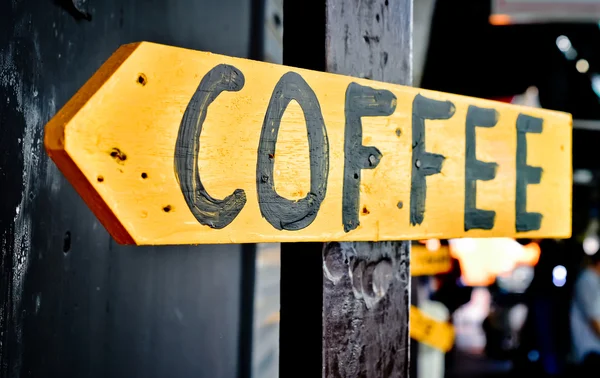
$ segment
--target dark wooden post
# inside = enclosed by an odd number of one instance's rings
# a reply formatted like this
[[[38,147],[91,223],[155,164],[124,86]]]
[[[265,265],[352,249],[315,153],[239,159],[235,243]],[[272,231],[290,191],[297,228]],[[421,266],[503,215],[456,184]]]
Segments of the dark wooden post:
[[[390,243],[312,243],[284,244],[282,248],[280,376],[285,378],[294,375],[310,377],[409,377],[409,319],[410,289],[409,242]],[[288,0],[284,5],[284,64],[407,85],[411,85],[412,65],[412,0],[327,0],[304,2]]]

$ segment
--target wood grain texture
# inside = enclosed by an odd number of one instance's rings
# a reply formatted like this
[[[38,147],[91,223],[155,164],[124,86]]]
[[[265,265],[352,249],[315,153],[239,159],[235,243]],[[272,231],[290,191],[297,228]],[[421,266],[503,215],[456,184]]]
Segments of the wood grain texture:
[[[408,377],[409,359],[408,348],[409,344],[408,307],[410,302],[408,289],[410,280],[409,267],[409,243],[403,242],[358,242],[354,243],[329,243],[324,246],[323,323],[323,351],[324,377]]]
[[[282,243],[280,376],[345,377],[408,377],[409,363],[409,271],[408,253],[410,246],[407,242],[385,243]],[[391,5],[386,1],[362,1],[325,0],[306,3],[288,1],[284,3],[284,64],[357,76],[362,72],[371,72],[374,79],[385,79],[400,84],[410,84],[410,57],[412,0],[401,0],[391,6],[392,12],[380,7]],[[384,37],[379,36],[377,44],[364,46],[365,41],[359,38],[368,32],[381,31],[374,23],[382,21],[387,16],[389,21]],[[388,65],[373,65],[372,60],[382,55],[382,51],[388,53]],[[310,346],[302,352],[300,364],[298,344]],[[385,14],[374,14],[373,9],[381,9]],[[406,62],[404,69],[393,62]],[[311,25],[311,33],[306,33],[306,25]],[[386,50],[398,44],[397,50]],[[307,45],[307,50],[296,48]]]
[[[345,251],[344,255],[339,255],[335,265],[348,267],[347,272],[335,283],[325,271],[323,286],[323,364],[325,377],[363,377],[367,378],[384,377],[409,378],[409,345],[410,265],[409,260],[410,242],[369,243],[341,243],[339,251]],[[327,71],[346,75],[361,76],[396,84],[411,85],[412,75],[412,0],[389,1],[385,0],[355,1],[327,0],[327,50],[326,59]],[[391,262],[391,276],[373,286],[373,267]],[[336,251],[336,242],[324,245],[325,251]],[[373,287],[383,287],[389,285],[385,291],[378,290],[373,304]],[[332,266],[331,253],[326,253]],[[360,290],[360,281],[366,290]],[[347,254],[354,255],[352,259],[347,258]]]
[[[384,0],[344,1],[331,0],[327,2],[327,37],[326,70],[329,72],[357,77],[362,77],[388,83],[411,85],[412,77],[412,2],[405,0],[388,1]]]
[[[145,42],[122,47],[46,126],[45,144],[49,154],[117,241],[127,244],[149,245],[305,241],[388,241],[432,238],[511,236],[532,237],[566,237],[570,235],[571,171],[571,117],[567,114],[417,89],[393,84],[281,66]],[[341,2],[327,7],[328,23],[340,18],[364,22],[355,28],[348,25],[328,29],[328,68],[346,74],[392,80],[393,75],[406,71],[405,59],[392,54],[411,45],[400,41],[400,23],[408,17],[395,1],[382,8],[375,2]],[[467,214],[468,196],[479,213]],[[520,209],[534,214],[525,214],[521,223],[516,212]],[[525,233],[530,222],[542,224]],[[467,215],[474,219],[468,226]]]
[[[411,244],[407,242],[388,243],[341,243],[341,250],[357,253],[351,261],[344,256],[339,256],[337,264],[348,262],[348,271],[337,283],[324,277],[323,292],[323,364],[326,377],[390,377],[409,378],[409,345],[410,265],[408,259]],[[329,0],[327,4],[327,71],[411,86],[412,72],[412,0],[389,1],[385,0],[357,1]],[[389,285],[386,290],[374,296],[379,301],[373,302],[373,288],[383,284],[372,285],[373,267],[387,263],[391,263],[390,281],[384,280],[383,285]],[[335,250],[336,244],[325,244],[325,250]],[[396,222],[387,216],[383,223],[392,225]],[[366,290],[357,290],[357,282],[362,282]],[[408,177],[408,167],[402,168],[398,166],[399,171],[405,171],[404,177]],[[410,130],[402,128],[404,135]]]

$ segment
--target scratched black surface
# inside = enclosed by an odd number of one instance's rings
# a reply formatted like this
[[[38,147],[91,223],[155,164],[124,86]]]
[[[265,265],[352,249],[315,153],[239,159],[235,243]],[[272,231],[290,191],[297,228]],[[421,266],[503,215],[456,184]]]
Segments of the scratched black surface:
[[[343,249],[334,243],[326,245],[326,262],[332,270],[326,275],[324,270],[323,243],[282,244],[280,376],[333,377],[339,378],[354,377],[409,377],[409,340],[408,329],[410,293],[408,257],[409,244],[399,243],[361,243],[343,244]],[[402,84],[411,84],[412,12],[412,0],[321,0],[310,2],[284,1],[284,64]],[[349,272],[355,270],[374,273],[379,262],[387,269],[392,269],[394,278],[388,287],[385,296],[374,304],[370,293],[366,297],[356,292]],[[346,262],[346,256],[353,256],[353,262]],[[399,137],[394,130],[390,137]],[[372,307],[367,309],[367,300]],[[397,199],[406,202],[408,198]]]
[[[203,1],[181,0],[92,0],[71,2],[60,0],[0,1],[0,268],[0,377],[233,377],[237,375],[240,333],[240,297],[242,262],[241,246],[213,246],[166,248],[126,248],[115,245],[82,201],[45,155],[42,145],[42,126],[75,92],[120,44],[146,40],[237,56],[246,56],[249,50],[250,1],[239,0]],[[78,15],[78,7],[90,15]]]

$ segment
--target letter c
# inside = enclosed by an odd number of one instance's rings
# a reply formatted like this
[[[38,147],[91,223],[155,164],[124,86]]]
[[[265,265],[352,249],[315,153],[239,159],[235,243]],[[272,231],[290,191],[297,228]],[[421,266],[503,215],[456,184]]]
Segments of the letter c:
[[[243,88],[245,80],[241,71],[231,65],[221,64],[213,68],[204,76],[185,111],[180,126],[176,143],[174,156],[175,174],[186,202],[189,208],[199,223],[215,229],[222,229],[231,223],[243,208],[246,202],[245,192],[241,189],[236,189],[232,194],[221,200],[211,197],[207,192],[202,183],[198,167],[198,159],[202,126],[206,118],[208,106],[217,98],[222,91],[238,91]]]

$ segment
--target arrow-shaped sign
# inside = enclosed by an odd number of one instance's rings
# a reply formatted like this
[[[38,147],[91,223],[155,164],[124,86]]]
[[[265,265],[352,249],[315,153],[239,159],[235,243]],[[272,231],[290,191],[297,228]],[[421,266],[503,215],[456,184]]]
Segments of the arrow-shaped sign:
[[[367,241],[488,236],[569,237],[571,220],[571,115],[343,76],[274,65],[144,42],[121,47],[46,126],[45,144],[50,156],[118,242],[132,244],[179,244],[308,241]]]

